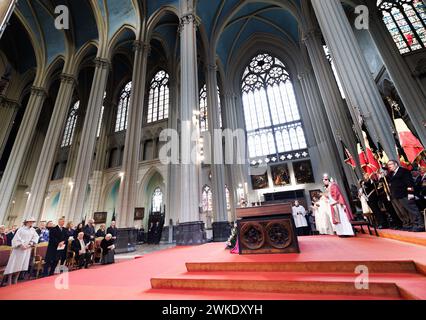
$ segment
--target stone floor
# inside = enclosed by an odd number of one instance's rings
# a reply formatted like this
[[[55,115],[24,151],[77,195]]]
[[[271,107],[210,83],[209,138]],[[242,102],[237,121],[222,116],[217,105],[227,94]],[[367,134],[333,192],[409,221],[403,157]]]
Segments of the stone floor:
[[[136,258],[151,253],[168,249],[172,248],[176,246],[176,244],[167,244],[153,245],[143,244],[141,245],[137,245],[136,250],[135,252],[130,253],[116,254],[115,257],[116,260],[127,260]]]

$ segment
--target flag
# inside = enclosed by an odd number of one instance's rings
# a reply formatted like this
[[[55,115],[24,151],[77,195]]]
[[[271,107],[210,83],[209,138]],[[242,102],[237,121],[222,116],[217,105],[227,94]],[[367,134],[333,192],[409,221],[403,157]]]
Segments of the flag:
[[[112,220],[110,221],[116,221],[116,212],[114,207],[113,215],[112,216]]]
[[[378,143],[378,151],[377,149],[378,160],[382,165],[386,165],[390,160],[388,156],[384,150],[380,143]]]
[[[367,173],[367,168],[368,168],[367,164],[368,164],[366,155],[360,143],[358,143],[357,146],[358,153],[359,159],[361,166],[362,170]]]
[[[356,163],[352,155],[346,146],[343,141],[341,141],[342,147],[344,151],[344,162],[349,165],[354,169],[356,168]]]
[[[366,149],[365,152],[367,163],[367,165],[370,169],[368,173],[373,174],[371,173],[376,173],[380,171],[381,167],[376,158],[371,147],[366,131],[362,131],[363,136]]]
[[[400,145],[402,150],[404,151],[406,160],[410,163],[414,163],[414,162],[418,161],[425,149],[417,137],[410,130],[405,122],[402,118],[399,118],[394,120],[395,125],[399,140]]]

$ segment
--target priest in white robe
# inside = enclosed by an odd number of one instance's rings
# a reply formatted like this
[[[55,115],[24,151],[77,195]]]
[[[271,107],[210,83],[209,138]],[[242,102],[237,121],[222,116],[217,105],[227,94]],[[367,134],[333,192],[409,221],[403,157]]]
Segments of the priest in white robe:
[[[331,214],[331,209],[328,200],[327,196],[322,195],[320,199],[314,203],[313,209],[312,209],[315,216],[316,227],[320,235],[335,235],[332,223]]]
[[[296,227],[297,231],[297,235],[300,236],[306,235],[306,230],[308,226],[308,223],[306,217],[306,209],[302,206],[299,203],[299,201],[295,201],[294,205],[292,208],[292,212]]]
[[[28,270],[30,261],[32,248],[38,243],[39,237],[35,229],[32,227],[35,221],[35,218],[29,218],[24,221],[24,226],[20,228],[16,233],[12,241],[12,252],[3,276],[8,276],[8,284],[11,285],[13,276],[15,276],[12,283],[16,284],[19,278],[20,272]]]
[[[331,179],[326,173],[323,178],[324,185],[325,189],[324,195],[328,201],[330,207],[331,213],[331,218],[334,230],[338,236],[343,237],[349,237],[354,236],[353,226],[352,228],[351,222],[354,218],[351,209],[339,187],[334,181],[333,183]]]

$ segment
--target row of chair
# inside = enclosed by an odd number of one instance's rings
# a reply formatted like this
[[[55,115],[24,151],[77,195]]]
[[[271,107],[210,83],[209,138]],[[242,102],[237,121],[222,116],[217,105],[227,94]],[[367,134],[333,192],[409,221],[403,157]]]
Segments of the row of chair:
[[[33,274],[36,280],[40,275],[43,271],[45,263],[45,259],[47,251],[48,243],[42,243],[35,246],[32,251],[29,269],[30,273],[30,279]],[[0,246],[0,281],[2,278],[5,270],[10,257],[12,251],[12,247],[6,246]],[[65,265],[69,271],[75,270],[78,266],[78,262],[76,258],[75,252],[72,251],[72,240],[69,240],[68,242]],[[91,263],[92,265],[101,261],[102,255],[102,249],[100,245],[103,238],[97,238],[89,249],[91,253]]]

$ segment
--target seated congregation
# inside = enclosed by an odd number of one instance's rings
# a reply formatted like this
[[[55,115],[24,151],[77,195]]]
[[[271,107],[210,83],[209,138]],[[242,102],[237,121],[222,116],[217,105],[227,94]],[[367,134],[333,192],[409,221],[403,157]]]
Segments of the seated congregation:
[[[76,228],[71,221],[65,227],[65,218],[59,219],[58,224],[54,225],[52,221],[39,223],[37,228],[33,228],[35,218],[29,218],[24,221],[22,228],[13,227],[8,231],[4,226],[0,226],[0,266],[1,286],[15,284],[22,280],[29,280],[84,268],[98,264],[106,265],[114,263],[115,245],[117,238],[117,230],[114,220],[108,229],[102,224],[96,232],[94,220],[90,219],[86,225],[83,221]]]

